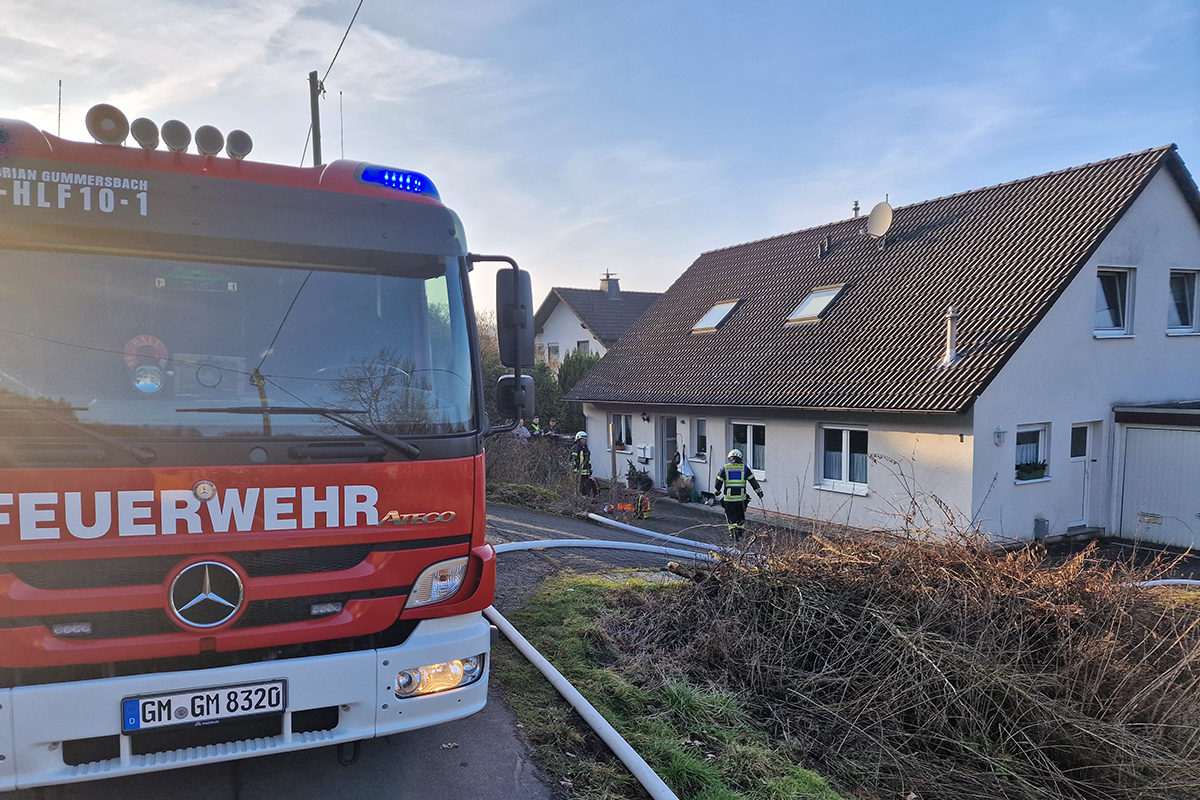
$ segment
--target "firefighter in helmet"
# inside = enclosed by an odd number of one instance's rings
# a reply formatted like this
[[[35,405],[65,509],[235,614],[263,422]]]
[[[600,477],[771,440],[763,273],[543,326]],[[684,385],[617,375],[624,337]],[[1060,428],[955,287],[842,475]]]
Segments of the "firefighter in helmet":
[[[734,540],[739,540],[745,532],[745,515],[749,500],[747,489],[747,482],[762,500],[764,493],[750,468],[743,463],[743,453],[735,448],[728,452],[727,462],[717,475],[714,487],[718,494],[724,489],[723,503],[729,534]]]
[[[581,430],[575,436],[575,441],[571,451],[571,460],[572,470],[579,478],[579,490],[582,495],[589,496],[594,500],[598,493],[598,486],[592,475],[592,467],[587,432]]]

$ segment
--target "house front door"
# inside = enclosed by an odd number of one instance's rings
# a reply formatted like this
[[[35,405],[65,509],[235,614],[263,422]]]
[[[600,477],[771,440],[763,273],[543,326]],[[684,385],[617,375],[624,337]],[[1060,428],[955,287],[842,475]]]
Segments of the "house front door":
[[[666,478],[669,466],[674,460],[678,450],[677,418],[673,416],[660,416],[659,421],[659,438],[657,472],[658,479],[661,485],[666,486]]]
[[[1069,493],[1072,505],[1072,518],[1068,523],[1068,527],[1081,527],[1089,525],[1090,487],[1092,469],[1094,444],[1094,423],[1089,423],[1073,424],[1071,429],[1070,456],[1067,468]]]

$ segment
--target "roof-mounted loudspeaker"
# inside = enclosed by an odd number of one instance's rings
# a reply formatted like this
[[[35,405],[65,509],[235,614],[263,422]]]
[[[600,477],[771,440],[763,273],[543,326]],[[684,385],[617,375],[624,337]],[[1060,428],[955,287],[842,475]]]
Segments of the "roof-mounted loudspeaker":
[[[228,156],[236,160],[240,160],[244,158],[251,152],[253,144],[250,135],[239,129],[235,129],[229,133],[226,139],[226,151]]]
[[[225,141],[223,134],[216,127],[209,125],[202,125],[195,131],[195,140],[198,152],[206,156],[213,156],[219,154],[224,147]]]
[[[112,145],[119,145],[123,143],[131,130],[126,116],[117,108],[108,104],[99,104],[94,106],[87,112],[85,120],[88,132],[98,143]]]
[[[134,120],[130,127],[131,133],[136,142],[145,150],[155,150],[160,142],[158,125],[151,120],[143,117]]]
[[[176,153],[182,153],[186,152],[191,142],[191,132],[187,125],[178,120],[170,120],[163,124],[161,131],[162,139],[169,151]]]

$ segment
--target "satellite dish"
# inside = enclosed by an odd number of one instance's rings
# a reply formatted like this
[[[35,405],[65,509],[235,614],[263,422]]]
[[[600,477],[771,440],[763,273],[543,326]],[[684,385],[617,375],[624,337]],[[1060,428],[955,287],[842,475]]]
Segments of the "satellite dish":
[[[871,237],[875,238],[879,238],[884,236],[891,227],[893,215],[892,207],[886,202],[880,202],[874,206],[868,217],[866,229],[866,234]]]

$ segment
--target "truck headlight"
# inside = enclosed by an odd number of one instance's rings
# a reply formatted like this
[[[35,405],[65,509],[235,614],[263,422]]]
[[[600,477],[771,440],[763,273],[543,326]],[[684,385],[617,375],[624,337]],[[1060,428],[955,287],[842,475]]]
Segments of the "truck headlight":
[[[424,570],[416,580],[405,604],[405,608],[415,608],[440,602],[453,596],[462,587],[467,571],[468,557],[461,557],[438,563]]]
[[[482,677],[485,655],[481,654],[475,656],[401,671],[397,674],[394,692],[397,699],[403,699],[440,692],[473,684]]]

